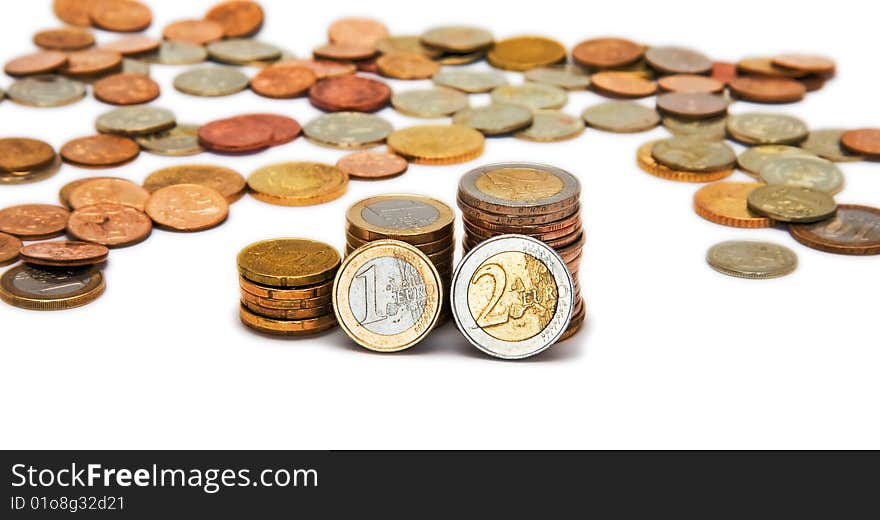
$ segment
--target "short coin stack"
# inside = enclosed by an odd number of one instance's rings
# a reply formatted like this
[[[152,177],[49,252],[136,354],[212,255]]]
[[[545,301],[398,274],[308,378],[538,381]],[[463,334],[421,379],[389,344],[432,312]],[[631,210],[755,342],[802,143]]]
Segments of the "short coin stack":
[[[464,175],[459,183],[458,204],[462,212],[465,232],[464,243],[465,254],[482,242],[496,236],[510,234],[526,235],[540,240],[557,251],[565,262],[574,280],[576,304],[569,327],[560,340],[569,338],[580,329],[585,317],[585,305],[579,294],[578,271],[585,239],[580,216],[580,183],[573,175],[559,168],[531,163],[500,163],[477,168]]]
[[[238,261],[241,295],[240,318],[245,325],[263,333],[286,336],[304,336],[328,330],[337,325],[332,304],[333,281],[342,259],[333,247],[317,241],[295,238],[284,238],[261,241],[247,246],[239,253]]]

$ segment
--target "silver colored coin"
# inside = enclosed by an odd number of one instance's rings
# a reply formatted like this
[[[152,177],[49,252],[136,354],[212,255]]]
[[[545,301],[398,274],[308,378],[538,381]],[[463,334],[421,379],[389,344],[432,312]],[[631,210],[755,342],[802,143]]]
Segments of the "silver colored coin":
[[[445,26],[429,29],[420,36],[421,42],[430,47],[453,53],[470,53],[487,48],[492,45],[494,38],[492,33],[482,28],[469,26]]]
[[[816,157],[809,157],[793,156],[773,159],[767,162],[760,168],[759,173],[761,180],[770,185],[781,185],[807,187],[832,194],[839,192],[844,186],[844,176],[838,167],[828,160]]]
[[[142,149],[159,155],[176,156],[194,155],[203,152],[204,148],[200,145],[198,137],[199,125],[191,125],[179,124],[168,130],[158,133],[140,136],[135,139]]]
[[[207,59],[208,55],[207,51],[204,46],[187,42],[177,41],[163,41],[159,48],[154,52],[144,55],[141,59],[150,63],[166,65],[190,65],[202,63]]]
[[[631,133],[649,130],[657,126],[660,122],[660,116],[654,108],[645,106],[636,102],[626,101],[608,101],[587,108],[582,114],[582,117],[589,126],[602,130],[619,133]]]
[[[859,161],[864,159],[864,157],[850,152],[841,145],[841,136],[848,130],[842,129],[824,129],[820,130],[811,130],[806,140],[800,144],[802,148],[821,157],[834,162],[844,162]]]
[[[683,119],[672,116],[664,116],[662,122],[663,126],[671,133],[676,136],[683,136],[697,137],[710,140],[721,140],[725,138],[726,134],[726,125],[727,117],[725,116],[710,119],[694,120]]]
[[[214,60],[226,63],[238,65],[246,65],[255,62],[263,62],[280,59],[283,51],[279,47],[252,39],[244,38],[238,38],[234,39],[228,39],[208,44],[207,51],[210,58]]]
[[[428,118],[437,118],[446,117],[468,107],[468,99],[466,95],[456,90],[442,87],[412,90],[395,93],[390,101],[395,109],[404,114],[415,117]]]
[[[507,84],[507,80],[503,74],[494,70],[453,69],[445,68],[433,76],[434,83],[440,86],[448,87],[468,93],[481,93],[488,92],[496,88]]]
[[[515,134],[515,137],[531,141],[542,142],[551,142],[571,139],[578,136],[584,131],[585,125],[582,119],[557,110],[539,110],[534,113],[532,124],[527,128]]]
[[[778,185],[767,185],[756,188],[749,193],[747,200],[748,209],[758,214],[779,222],[798,223],[808,223],[817,222],[831,217],[837,212],[837,205],[832,195],[811,188],[794,186]]]
[[[787,145],[759,145],[747,149],[740,154],[737,159],[737,164],[740,169],[753,176],[758,176],[762,167],[768,162],[783,157],[816,157],[814,154],[801,148]]]
[[[85,96],[86,88],[83,83],[55,75],[38,75],[24,78],[17,80],[8,88],[7,95],[12,101],[24,105],[39,107],[54,107],[66,105],[77,101]]]
[[[519,85],[506,85],[498,87],[491,92],[491,100],[497,104],[516,104],[525,106],[533,110],[562,108],[567,102],[568,96],[565,90],[553,85],[538,83],[526,83]]]
[[[502,215],[536,215],[556,212],[575,206],[579,201],[581,189],[579,180],[572,174],[560,168],[542,164],[517,162],[491,164],[468,171],[459,181],[458,196],[465,204]],[[483,189],[489,189],[490,193]]]
[[[524,128],[530,125],[533,119],[533,111],[524,105],[493,103],[486,106],[468,108],[458,112],[453,117],[453,122],[475,129],[486,135],[496,135],[510,133]]]
[[[539,240],[521,235],[502,235],[482,242],[471,250],[460,263],[453,276],[451,294],[451,308],[456,325],[471,344],[488,355],[504,359],[524,359],[539,354],[552,346],[568,328],[576,302],[574,282],[564,261],[554,250]],[[490,283],[489,298],[485,298],[487,291],[477,289],[478,284]],[[508,272],[513,265],[516,272]]]
[[[150,68],[149,64],[138,59],[128,58],[123,58],[121,72],[129,74],[137,74],[146,76],[150,76]]]
[[[173,127],[176,123],[174,114],[169,110],[143,105],[118,108],[99,116],[96,122],[96,127],[99,132],[117,134],[129,136],[140,136],[160,132]]]
[[[524,78],[528,81],[538,83],[551,85],[568,90],[583,90],[589,87],[590,83],[589,75],[580,66],[569,64],[564,65],[558,65],[535,68],[525,72]]]
[[[250,81],[248,77],[235,68],[223,66],[211,66],[192,69],[178,75],[173,82],[175,88],[183,93],[205,97],[215,97],[231,95],[246,89]]]
[[[730,276],[753,279],[764,279],[780,277],[791,273],[796,269],[798,262],[796,254],[788,248],[774,243],[755,241],[727,241],[715,245],[708,250],[707,261],[711,267],[717,271]]]
[[[405,35],[393,35],[378,40],[375,45],[377,50],[382,54],[386,54],[396,52],[401,52],[419,54],[429,58],[436,58],[444,54],[441,50],[428,47],[422,44],[419,36]]]
[[[736,161],[736,154],[732,147],[725,142],[705,140],[700,138],[690,137],[674,137],[657,141],[652,150],[652,156],[661,164],[675,170],[694,172],[710,172],[732,167]]]
[[[728,117],[727,130],[731,137],[745,144],[797,144],[807,138],[809,132],[806,123],[795,117],[783,114],[769,113],[757,113],[734,114]]]
[[[363,148],[380,145],[393,130],[392,126],[388,121],[377,115],[354,112],[337,112],[322,115],[311,121],[303,127],[303,132],[308,139],[321,145],[342,149]]]
[[[413,265],[401,259],[389,256],[379,257],[369,261],[356,272],[355,278],[363,280],[370,279],[367,283],[353,283],[348,290],[349,301],[357,322],[371,332],[383,335],[394,335],[411,328],[424,312],[426,302],[423,294],[408,301],[404,308],[398,310],[394,307],[400,303],[395,297],[394,291],[381,290],[369,295],[367,285],[373,285],[378,288],[396,287],[400,290],[412,290],[418,293],[425,283]],[[375,319],[368,310],[367,299],[375,299],[376,306],[384,319]]]

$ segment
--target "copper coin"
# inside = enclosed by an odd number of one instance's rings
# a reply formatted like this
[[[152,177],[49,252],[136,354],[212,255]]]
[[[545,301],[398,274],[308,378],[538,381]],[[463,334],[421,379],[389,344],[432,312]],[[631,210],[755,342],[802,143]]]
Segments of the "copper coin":
[[[122,179],[93,179],[75,188],[69,195],[69,204],[75,209],[102,203],[109,203],[129,206],[142,211],[150,195],[147,191],[140,186],[130,181]]]
[[[329,43],[313,49],[313,54],[316,59],[322,59],[344,61],[353,61],[369,59],[374,56],[377,52],[374,47],[358,45],[340,44]]]
[[[108,50],[117,52],[125,56],[136,55],[154,51],[159,48],[161,41],[157,39],[143,35],[134,35],[121,38],[100,46],[100,50]]]
[[[644,50],[642,46],[629,40],[618,38],[600,38],[584,41],[576,45],[572,51],[572,56],[575,61],[585,66],[599,69],[620,67],[633,63],[642,57]]]
[[[88,10],[91,0],[53,0],[53,11],[58,18],[67,23],[80,26],[91,26],[91,21]]]
[[[866,128],[862,129],[851,130],[844,133],[841,137],[841,144],[848,150],[854,153],[872,157],[880,157],[880,128]]]
[[[48,144],[39,140],[27,138],[0,138],[0,173],[21,172],[35,170],[51,164],[55,159],[56,155],[54,149]]]
[[[69,216],[68,210],[59,206],[40,204],[27,204],[6,208],[0,211],[0,231],[17,237],[23,240],[39,240],[51,238],[62,235]]]
[[[370,59],[357,61],[355,64],[356,70],[360,72],[365,72],[379,75],[380,71],[377,62],[377,58],[372,58]]]
[[[8,75],[15,77],[47,73],[55,71],[59,69],[67,63],[67,55],[63,53],[54,51],[39,51],[39,52],[17,57],[6,63],[4,70]]]
[[[117,177],[85,177],[83,178],[77,179],[66,184],[59,190],[58,198],[62,205],[69,209],[72,209],[69,200],[70,193],[78,187],[92,180],[101,179],[120,179]]]
[[[160,86],[149,77],[141,74],[121,73],[106,77],[94,83],[93,88],[94,94],[97,99],[106,103],[117,105],[131,105],[147,103],[159,97],[160,93]]]
[[[195,184],[177,184],[158,189],[152,194],[146,205],[145,210],[149,216],[157,225],[174,230],[191,232],[205,230],[219,225],[227,218],[229,206],[225,197],[215,190],[206,186]]]
[[[866,206],[840,204],[834,217],[812,224],[793,224],[789,225],[790,234],[799,242],[815,249],[833,253],[851,255],[875,255],[880,254],[880,209]]]
[[[322,79],[312,86],[309,92],[310,102],[317,108],[327,111],[348,111],[371,112],[381,109],[389,103],[392,93],[391,88],[383,82],[354,75],[350,75]]]
[[[163,31],[163,36],[166,40],[186,42],[201,45],[218,41],[224,37],[224,27],[219,23],[209,20],[181,20],[170,24],[165,27]]]
[[[85,49],[95,44],[95,37],[89,32],[81,29],[70,27],[44,30],[37,33],[33,36],[33,40],[34,44],[42,48],[50,50],[73,51]]]
[[[389,152],[367,151],[362,151],[346,155],[337,162],[336,166],[353,178],[370,179],[381,179],[403,174],[408,168],[408,162],[400,156]]]
[[[301,59],[290,59],[280,61],[274,64],[273,67],[303,67],[311,70],[319,80],[324,78],[354,74],[358,68],[354,64],[327,60]]]
[[[670,92],[695,93],[708,93],[713,94],[722,92],[726,83],[707,76],[688,74],[677,74],[663,77],[657,81],[659,87],[663,90]]]
[[[253,91],[262,96],[272,98],[293,98],[304,94],[318,79],[313,71],[304,67],[288,67],[268,67],[259,72],[250,82],[250,86]]]
[[[4,233],[0,233],[0,266],[8,265],[18,260],[20,250],[22,246],[21,240],[14,236]]]
[[[384,54],[376,60],[376,65],[380,74],[387,77],[409,80],[416,79],[427,79],[433,77],[440,69],[440,65],[429,58],[417,53],[397,52]]]
[[[656,107],[661,113],[682,118],[695,119],[707,119],[723,115],[727,112],[728,102],[724,97],[714,94],[700,93],[671,92],[657,96]]]
[[[224,35],[231,38],[248,36],[257,32],[262,26],[264,19],[263,9],[256,2],[245,0],[233,0],[219,3],[209,10],[204,19],[220,24],[223,28]]]
[[[152,13],[149,7],[135,0],[91,0],[89,4],[89,15],[92,24],[101,29],[117,32],[139,32],[149,27],[152,22]]]
[[[807,73],[790,69],[783,68],[776,65],[771,58],[763,57],[749,57],[740,60],[736,63],[737,69],[741,73],[754,75],[776,77],[786,77],[797,78],[807,75]]]
[[[616,96],[631,98],[643,97],[652,95],[657,91],[657,86],[655,82],[651,81],[627,72],[609,71],[593,74],[591,77],[592,86],[602,92]]]
[[[725,85],[737,77],[737,68],[736,64],[728,62],[713,62],[711,72],[710,74],[711,78]]]
[[[99,74],[114,70],[121,66],[122,60],[122,56],[118,52],[103,50],[93,49],[89,50],[75,52],[68,55],[68,61],[61,71],[65,74],[75,76],[83,76]]]
[[[687,48],[668,46],[661,46],[659,47],[651,47],[646,51],[645,56],[648,64],[657,71],[667,74],[704,74],[710,72],[712,68],[712,61],[702,54]]]
[[[288,143],[292,141],[302,133],[302,126],[295,120],[290,117],[274,114],[257,113],[259,114],[248,114],[237,117],[240,119],[253,121],[268,126],[272,131],[272,139],[271,146],[276,146]]]
[[[332,23],[328,29],[328,38],[331,43],[363,46],[370,47],[375,47],[378,40],[388,37],[390,35],[387,27],[379,21],[367,18],[362,18],[352,17],[338,20]]]
[[[200,143],[207,149],[219,152],[236,153],[245,153],[258,151],[272,146],[274,133],[272,127],[254,118],[232,117],[211,122],[200,127],[198,133]]]
[[[821,89],[826,84],[827,78],[820,75],[813,74],[806,76],[795,79],[804,86],[807,92],[813,92]]]
[[[333,281],[332,277],[329,281],[310,285],[306,285],[293,288],[277,287],[252,282],[239,275],[240,289],[255,296],[270,299],[277,301],[305,301],[314,300],[318,301],[318,306],[323,305],[320,301],[325,301],[332,297]]]
[[[775,56],[772,60],[775,65],[785,68],[801,72],[823,74],[829,74],[835,71],[836,65],[834,61],[826,57],[814,55],[794,54],[787,54],[783,55]]]
[[[730,82],[729,86],[731,91],[735,96],[748,101],[768,103],[782,103],[795,102],[803,99],[806,93],[806,87],[801,83],[793,79],[781,77],[757,76],[741,76]]]
[[[63,240],[34,243],[23,247],[20,252],[23,261],[30,264],[54,267],[69,267],[93,265],[106,261],[109,251],[106,246],[93,243]]]
[[[67,229],[71,236],[83,241],[104,245],[110,247],[120,247],[134,244],[142,241],[150,235],[152,228],[152,221],[144,212],[126,205],[107,203],[101,203],[78,209],[71,214],[67,224]]]
[[[70,141],[61,147],[59,153],[65,161],[79,165],[94,167],[105,167],[116,166],[129,161],[138,156],[140,149],[136,142],[129,138],[107,134],[100,134],[92,136],[78,138]]]

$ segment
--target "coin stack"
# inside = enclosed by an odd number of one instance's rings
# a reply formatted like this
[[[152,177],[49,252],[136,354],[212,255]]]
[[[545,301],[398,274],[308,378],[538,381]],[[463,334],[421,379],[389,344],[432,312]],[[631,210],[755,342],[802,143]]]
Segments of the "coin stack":
[[[240,318],[245,325],[263,333],[293,337],[304,336],[329,330],[337,325],[332,303],[333,281],[340,264],[341,259],[335,248],[323,243],[305,239],[289,238],[260,241],[244,248],[238,256],[238,264],[241,301]]]
[[[453,272],[453,259],[455,247],[454,234],[454,216],[452,208],[440,201],[428,197],[417,195],[394,194],[372,197],[358,202],[349,208],[347,213],[346,234],[346,256],[361,247],[372,241],[386,239],[397,240],[411,244],[427,255],[434,265],[442,281],[444,294],[448,296]],[[441,319],[448,319],[448,299],[443,303],[444,311]]]
[[[579,330],[585,318],[585,305],[580,295],[578,272],[585,240],[580,215],[580,183],[573,175],[561,169],[545,165],[529,163],[499,163],[474,169],[463,176],[459,184],[458,203],[463,215],[465,255],[478,244],[492,237],[509,234],[526,235],[542,241],[555,250],[565,262],[574,280],[576,305],[569,327],[559,341],[569,338]]]

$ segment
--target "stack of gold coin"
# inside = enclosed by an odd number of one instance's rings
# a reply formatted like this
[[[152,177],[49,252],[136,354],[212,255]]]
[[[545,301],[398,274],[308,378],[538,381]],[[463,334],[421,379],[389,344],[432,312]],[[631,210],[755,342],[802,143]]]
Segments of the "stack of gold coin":
[[[477,168],[464,175],[459,183],[458,204],[463,214],[465,254],[482,242],[496,236],[512,234],[529,236],[544,242],[559,253],[571,273],[576,291],[576,306],[568,329],[561,339],[566,339],[578,331],[584,321],[585,306],[580,294],[578,273],[585,237],[580,215],[580,183],[572,174],[552,166],[529,163],[500,163]]]
[[[444,287],[444,294],[448,294],[453,271],[453,259],[455,247],[454,234],[454,216],[452,208],[440,201],[420,195],[394,194],[372,197],[358,202],[349,208],[347,213],[346,236],[346,256],[355,250],[375,240],[391,239],[402,241],[414,246],[421,251],[431,260],[439,274]],[[449,317],[444,311],[443,318]]]
[[[341,259],[336,249],[326,244],[312,240],[295,238],[284,238],[261,241],[247,246],[238,254],[238,265],[241,299],[240,318],[245,325],[263,333],[293,337],[309,335],[329,330],[337,325],[332,303],[333,281],[340,264]]]

